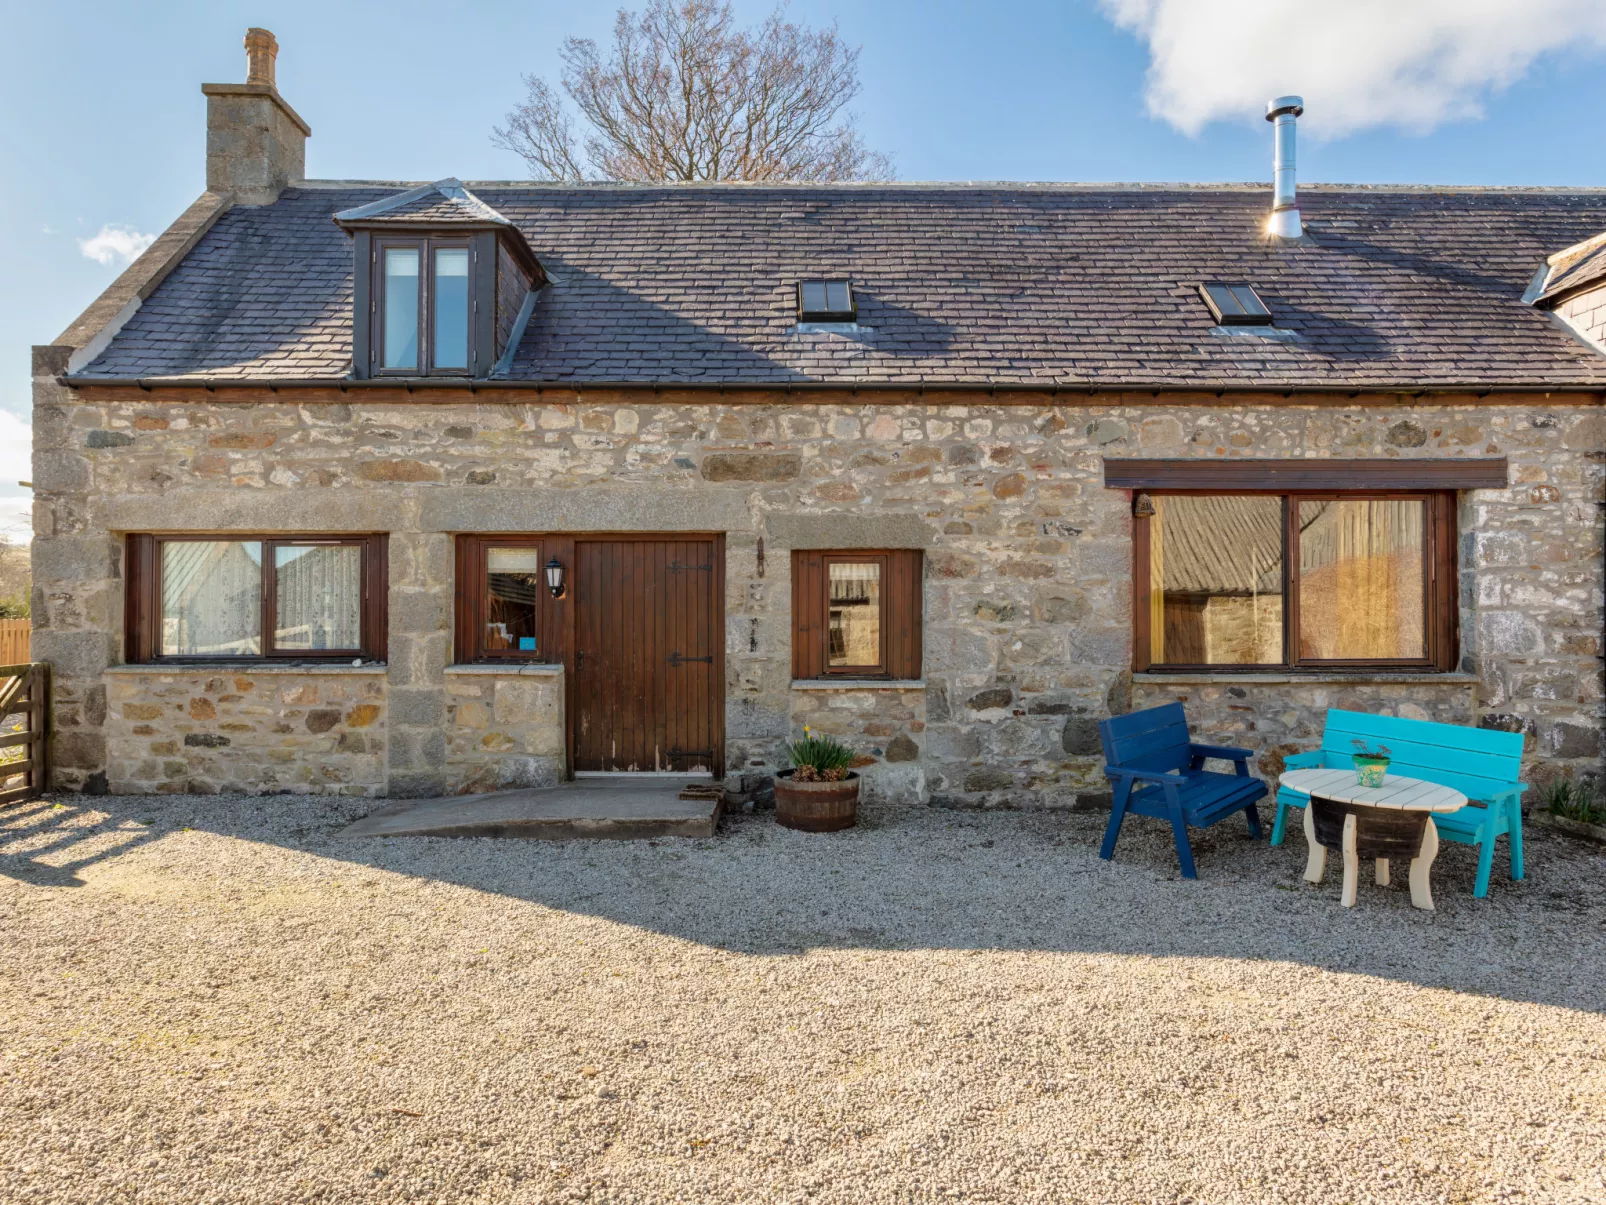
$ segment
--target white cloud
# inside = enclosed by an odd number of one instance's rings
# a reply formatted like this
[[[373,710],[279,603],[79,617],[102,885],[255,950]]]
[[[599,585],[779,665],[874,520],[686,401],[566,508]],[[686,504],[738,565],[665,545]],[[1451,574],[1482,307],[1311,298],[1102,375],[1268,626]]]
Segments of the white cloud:
[[[97,234],[89,238],[77,240],[83,255],[103,265],[126,266],[146,250],[156,239],[156,234],[142,234],[129,227],[109,224],[103,226]]]
[[[1447,121],[1480,116],[1485,98],[1519,80],[1541,54],[1606,48],[1606,5],[1599,0],[1261,0],[1099,0],[1108,18],[1145,41],[1151,53],[1146,98],[1150,113],[1193,135],[1215,120],[1241,120],[1264,114],[1265,101],[1285,93],[1304,96],[1308,115],[1302,123],[1318,135],[1337,136],[1368,127],[1393,126],[1421,133]]]

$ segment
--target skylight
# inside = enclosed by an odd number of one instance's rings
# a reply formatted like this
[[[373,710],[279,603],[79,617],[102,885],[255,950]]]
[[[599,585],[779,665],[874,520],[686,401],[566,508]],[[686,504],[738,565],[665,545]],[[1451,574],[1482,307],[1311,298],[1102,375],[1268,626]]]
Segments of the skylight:
[[[801,281],[798,286],[798,321],[803,322],[830,323],[851,323],[856,321],[856,311],[850,282],[846,280]]]
[[[1246,284],[1205,283],[1201,287],[1201,294],[1219,325],[1271,325],[1273,320],[1271,313],[1252,287]]]

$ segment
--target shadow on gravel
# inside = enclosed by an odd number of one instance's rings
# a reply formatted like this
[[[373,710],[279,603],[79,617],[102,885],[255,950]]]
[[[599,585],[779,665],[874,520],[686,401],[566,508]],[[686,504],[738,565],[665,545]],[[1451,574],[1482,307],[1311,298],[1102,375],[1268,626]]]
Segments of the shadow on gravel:
[[[769,815],[733,817],[714,838],[616,842],[414,838],[340,839],[333,833],[374,806],[370,801],[289,797],[65,798],[0,812],[0,873],[42,888],[79,882],[77,871],[184,829],[498,895],[745,954],[783,957],[816,950],[922,950],[1055,952],[1272,961],[1593,1012],[1606,1012],[1606,860],[1593,848],[1535,828],[1528,833],[1528,879],[1514,884],[1498,869],[1487,900],[1471,898],[1476,856],[1467,846],[1445,845],[1433,869],[1434,913],[1413,910],[1400,873],[1391,888],[1377,888],[1364,873],[1358,907],[1342,909],[1336,868],[1320,887],[1303,884],[1304,840],[1297,834],[1277,849],[1222,825],[1194,836],[1200,880],[1181,880],[1166,826],[1128,823],[1112,864],[1095,856],[1103,818],[1076,814],[954,812],[928,808],[866,809],[860,829],[814,836],[780,829]]]
[[[0,875],[37,886],[76,887],[85,885],[78,872],[149,842],[157,835],[147,820],[134,821],[123,817],[101,819],[98,810],[58,801],[35,800],[0,809]]]

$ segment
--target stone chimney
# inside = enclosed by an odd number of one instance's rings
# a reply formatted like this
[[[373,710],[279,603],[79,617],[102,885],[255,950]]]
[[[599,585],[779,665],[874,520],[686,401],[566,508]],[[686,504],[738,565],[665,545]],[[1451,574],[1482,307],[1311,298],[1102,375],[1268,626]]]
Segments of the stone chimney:
[[[208,97],[206,171],[208,191],[228,196],[236,205],[263,205],[272,203],[291,182],[304,178],[304,145],[311,129],[278,93],[275,82],[275,65],[278,48],[274,34],[262,28],[248,29],[244,41],[248,62],[245,84],[202,84],[202,91]]]

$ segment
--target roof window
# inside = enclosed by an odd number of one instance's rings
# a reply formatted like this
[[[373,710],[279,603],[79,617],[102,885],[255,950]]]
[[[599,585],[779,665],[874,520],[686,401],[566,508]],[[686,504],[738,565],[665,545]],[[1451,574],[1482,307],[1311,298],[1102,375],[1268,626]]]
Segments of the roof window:
[[[798,286],[798,321],[822,323],[851,323],[856,321],[856,311],[851,284],[848,280],[802,281]]]
[[[1219,325],[1271,325],[1273,321],[1270,311],[1252,287],[1246,284],[1207,283],[1200,286],[1201,294]]]

